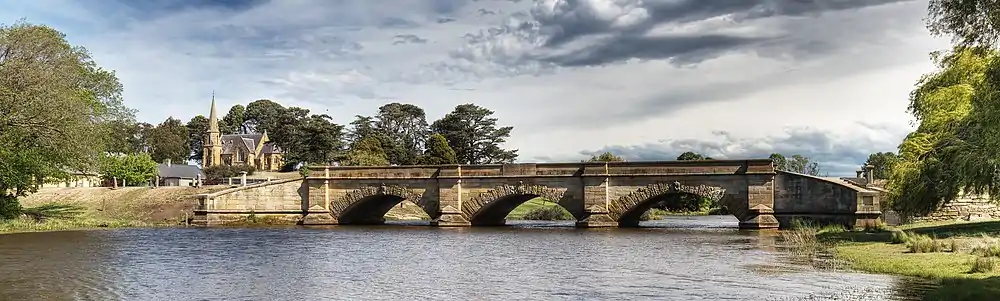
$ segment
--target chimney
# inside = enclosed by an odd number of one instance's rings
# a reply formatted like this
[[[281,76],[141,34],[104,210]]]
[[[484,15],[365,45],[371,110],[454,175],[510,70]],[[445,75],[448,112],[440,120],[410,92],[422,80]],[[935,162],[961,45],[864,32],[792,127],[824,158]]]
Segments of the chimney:
[[[874,166],[872,165],[866,165],[865,167],[865,171],[867,183],[872,183],[874,179],[873,176],[873,172]]]
[[[164,160],[164,164],[169,167],[170,165],[171,167],[171,159],[168,158]]]

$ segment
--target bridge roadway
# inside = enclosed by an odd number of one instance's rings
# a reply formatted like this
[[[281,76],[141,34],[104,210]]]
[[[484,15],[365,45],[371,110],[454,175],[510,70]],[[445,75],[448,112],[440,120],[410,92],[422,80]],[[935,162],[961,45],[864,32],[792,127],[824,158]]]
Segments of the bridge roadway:
[[[737,218],[741,229],[787,228],[795,217],[823,223],[836,223],[857,227],[873,222],[880,217],[879,194],[843,181],[800,174],[776,171],[770,159],[741,160],[545,163],[470,165],[351,167],[313,166],[308,177],[231,188],[217,193],[201,195],[193,222],[200,225],[216,225],[236,220],[248,215],[263,216],[292,224],[313,225],[349,224],[379,224],[388,210],[403,201],[413,202],[426,212],[435,226],[502,226],[508,213],[522,203],[535,197],[543,197],[559,204],[574,216],[578,227],[638,226],[641,214],[670,194],[692,194],[717,200]]]

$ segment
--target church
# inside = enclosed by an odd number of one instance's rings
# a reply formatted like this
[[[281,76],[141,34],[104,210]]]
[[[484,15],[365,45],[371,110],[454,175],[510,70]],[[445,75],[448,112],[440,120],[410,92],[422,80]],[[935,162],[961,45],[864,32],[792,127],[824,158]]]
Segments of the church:
[[[250,165],[261,171],[279,171],[284,163],[282,149],[268,138],[267,132],[251,134],[232,134],[222,135],[219,129],[215,100],[213,94],[209,119],[209,126],[204,139],[202,164],[203,168],[222,165],[230,166],[237,165]]]

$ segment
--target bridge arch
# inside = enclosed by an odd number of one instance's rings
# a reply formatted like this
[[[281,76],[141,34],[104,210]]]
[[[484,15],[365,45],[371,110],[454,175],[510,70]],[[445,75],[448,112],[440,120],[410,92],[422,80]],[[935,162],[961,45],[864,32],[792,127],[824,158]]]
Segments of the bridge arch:
[[[518,206],[536,197],[541,197],[558,204],[571,213],[577,218],[575,211],[566,206],[570,199],[565,189],[555,189],[543,185],[519,183],[515,185],[505,184],[497,186],[490,190],[480,194],[468,201],[462,203],[462,213],[472,225],[500,226],[505,224],[507,215]]]
[[[617,221],[620,227],[633,227],[637,226],[643,213],[644,213],[665,197],[669,195],[686,194],[694,195],[710,199],[715,202],[720,203],[723,207],[731,208],[730,204],[726,204],[725,197],[726,188],[702,184],[698,185],[685,185],[675,181],[671,183],[654,183],[638,189],[609,203],[609,216],[616,221]]]
[[[382,185],[376,186],[365,186],[349,192],[344,196],[331,201],[328,207],[331,215],[336,218],[339,224],[384,224],[384,215],[393,207],[404,201],[409,201],[414,203],[431,217],[436,211],[436,204],[424,199],[422,193],[408,187],[397,185]]]

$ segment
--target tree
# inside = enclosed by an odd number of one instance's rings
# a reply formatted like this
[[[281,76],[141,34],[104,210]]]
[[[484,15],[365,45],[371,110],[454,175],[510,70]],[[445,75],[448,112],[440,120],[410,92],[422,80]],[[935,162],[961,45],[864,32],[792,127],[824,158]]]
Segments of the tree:
[[[457,158],[455,152],[449,145],[445,137],[439,134],[432,134],[427,141],[427,148],[419,160],[419,164],[428,165],[434,165],[457,164]]]
[[[992,1],[970,0],[930,0],[928,8],[928,27],[933,35],[950,35],[953,42],[960,46],[978,46],[995,47],[1000,36],[1000,7]]]
[[[939,69],[922,77],[910,97],[909,112],[914,115],[919,123],[915,131],[907,135],[899,146],[899,160],[892,172],[886,185],[887,193],[886,203],[903,216],[914,216],[926,214],[955,198],[963,191],[971,193],[987,192],[993,197],[1000,193],[1000,188],[994,175],[999,157],[994,150],[1000,145],[996,140],[998,127],[996,106],[1000,104],[996,99],[997,86],[990,83],[1000,82],[1000,78],[990,79],[998,74],[997,53],[978,48],[958,48],[947,54],[935,53],[933,58]]]
[[[0,25],[0,113],[0,166],[0,210],[17,210],[16,198],[35,191],[39,179],[51,178],[64,179],[70,170],[91,170],[98,165],[101,155],[112,147],[112,123],[133,120],[134,112],[123,105],[121,97],[122,87],[114,73],[101,68],[93,61],[85,48],[69,44],[62,33],[47,26],[28,24],[22,20],[9,26]],[[0,212],[0,216],[7,217],[19,213],[13,212]]]
[[[821,171],[817,162],[813,162],[810,158],[798,154],[794,155],[790,158],[788,158],[781,154],[777,153],[771,153],[770,158],[774,163],[776,170],[796,173],[819,176]]]
[[[204,150],[204,140],[208,129],[209,119],[202,115],[195,116],[185,125],[187,129],[189,146],[191,155],[188,159],[196,161],[200,165],[203,158]]]
[[[140,154],[114,155],[105,156],[102,161],[100,171],[103,178],[120,181],[124,181],[126,185],[144,183],[157,175],[157,164],[149,154],[142,153]]]
[[[344,163],[349,166],[384,166],[389,165],[388,158],[381,146],[381,144],[378,138],[374,136],[370,136],[360,139],[350,150]]]
[[[898,156],[892,152],[880,152],[871,154],[865,163],[865,165],[869,165],[873,166],[872,175],[874,179],[888,179],[899,160]]]
[[[689,151],[688,151],[679,155],[676,160],[682,161],[693,160],[712,160],[712,158],[696,153]]]
[[[185,162],[191,157],[188,128],[179,120],[169,117],[150,132],[149,142],[151,147],[150,152],[153,160],[157,162],[163,162],[168,159],[174,162]]]
[[[314,164],[329,164],[339,159],[343,148],[343,126],[333,123],[330,116],[326,115],[312,115],[296,125],[291,141],[285,150],[288,152],[288,160],[292,162],[306,162]]]
[[[453,148],[460,164],[486,164],[509,163],[517,159],[517,150],[504,150],[500,146],[509,137],[513,127],[509,126],[497,128],[497,118],[492,117],[493,111],[471,104],[463,104],[455,107],[453,111],[447,114],[442,118],[434,122],[431,126],[432,131],[445,137],[449,144]]]
[[[251,102],[246,106],[244,115],[245,127],[248,132],[264,133],[265,131],[273,133],[277,130],[280,121],[285,114],[286,109],[282,106],[270,100],[265,99],[261,99]]]
[[[380,107],[378,113],[374,118],[374,130],[388,140],[382,143],[391,164],[402,165],[411,165],[416,164],[421,155],[424,145],[429,133],[429,128],[424,110],[416,105],[397,103],[390,103]]]
[[[350,123],[351,129],[348,133],[346,138],[349,142],[350,147],[354,147],[352,146],[366,137],[373,136],[376,132],[374,125],[375,122],[373,117],[357,115],[355,117],[356,119]]]
[[[769,157],[772,161],[775,167],[775,170],[784,171],[788,170],[788,166],[787,159],[782,155],[778,153],[772,153]]]
[[[625,160],[621,157],[616,155],[610,152],[607,152],[603,153],[598,156],[593,156],[587,161],[592,162],[618,162],[623,161]]]
[[[231,107],[226,116],[220,121],[220,132],[223,134],[247,134],[248,132],[245,125],[246,121],[246,108],[239,104],[238,104]]]

